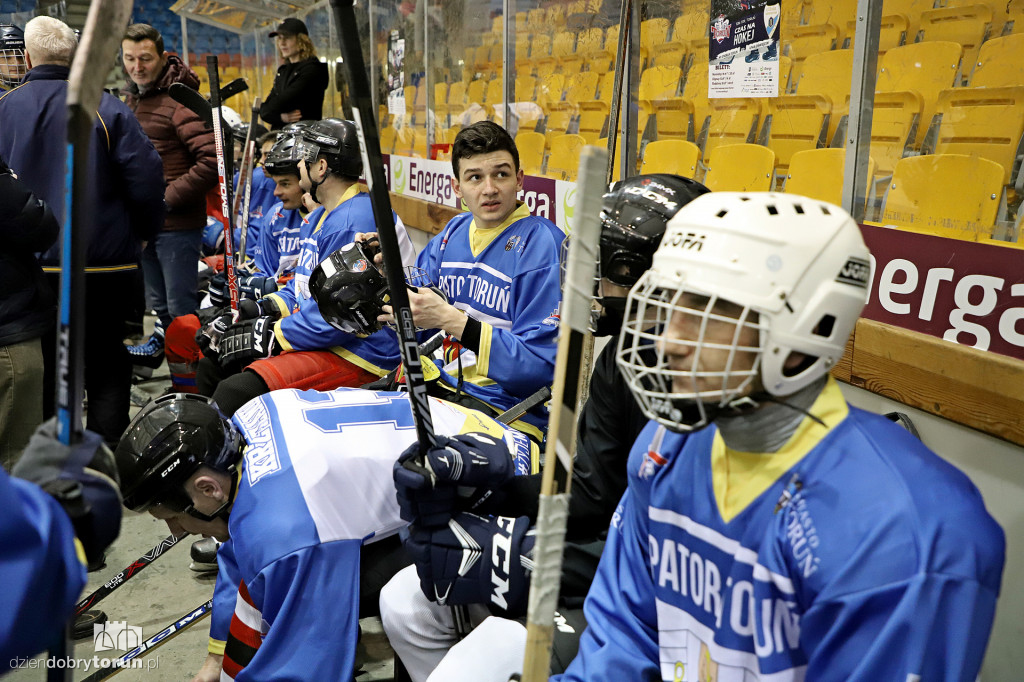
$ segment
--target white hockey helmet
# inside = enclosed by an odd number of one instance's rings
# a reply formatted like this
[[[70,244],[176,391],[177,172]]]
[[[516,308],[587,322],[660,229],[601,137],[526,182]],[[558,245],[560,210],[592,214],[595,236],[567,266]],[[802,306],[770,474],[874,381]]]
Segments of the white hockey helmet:
[[[769,398],[791,395],[826,374],[843,353],[848,338],[866,302],[871,275],[869,253],[856,222],[844,209],[828,203],[792,194],[715,192],[698,197],[681,209],[670,222],[650,268],[630,292],[626,319],[616,359],[645,414],[674,430],[687,431],[703,427],[722,414],[739,413]],[[708,333],[712,321],[731,324],[731,335]],[[787,362],[793,353],[804,355],[800,362]],[[684,339],[676,330],[685,328],[691,332]],[[664,334],[671,321],[673,333]]]

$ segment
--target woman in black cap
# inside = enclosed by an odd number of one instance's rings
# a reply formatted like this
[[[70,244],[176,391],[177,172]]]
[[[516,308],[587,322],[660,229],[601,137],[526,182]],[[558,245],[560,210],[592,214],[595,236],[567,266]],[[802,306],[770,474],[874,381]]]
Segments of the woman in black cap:
[[[322,118],[323,101],[328,82],[328,67],[318,59],[304,22],[296,18],[286,18],[269,37],[275,39],[280,57],[284,62],[278,69],[271,91],[260,108],[260,117],[275,130],[289,123],[305,120],[318,120]]]

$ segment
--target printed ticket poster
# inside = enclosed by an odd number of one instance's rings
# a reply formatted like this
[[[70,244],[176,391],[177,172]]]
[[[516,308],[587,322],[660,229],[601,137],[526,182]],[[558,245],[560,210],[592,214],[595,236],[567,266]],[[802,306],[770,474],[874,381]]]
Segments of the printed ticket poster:
[[[776,97],[779,93],[779,25],[781,14],[780,0],[712,0],[709,46],[709,98],[758,97]]]
[[[405,40],[399,37],[399,31],[392,31],[388,43],[387,66],[387,95],[388,113],[394,116],[404,116],[406,112],[406,106],[404,90],[404,70]]]

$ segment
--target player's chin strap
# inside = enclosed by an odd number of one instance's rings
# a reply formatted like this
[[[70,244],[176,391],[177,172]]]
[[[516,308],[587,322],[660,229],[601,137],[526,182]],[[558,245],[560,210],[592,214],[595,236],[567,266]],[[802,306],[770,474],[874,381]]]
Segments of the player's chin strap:
[[[327,178],[331,173],[329,165],[322,179],[317,181],[312,178],[308,161],[302,160],[306,165],[306,169],[307,177],[309,177],[311,185],[310,194],[311,198],[317,203],[321,203],[317,196],[317,189]]]
[[[232,505],[237,494],[240,481],[240,467],[234,464],[228,472],[231,477],[231,483],[226,501],[216,510],[209,514],[205,514],[197,510],[193,507],[187,511],[189,515],[201,521],[210,522],[220,519],[227,523]]]
[[[727,406],[712,408],[717,412],[713,418],[728,446],[732,449],[747,452],[775,452],[785,445],[806,416],[823,427],[828,427],[820,418],[809,411],[825,385],[826,377],[822,378],[782,400],[764,391],[760,391],[740,399]]]

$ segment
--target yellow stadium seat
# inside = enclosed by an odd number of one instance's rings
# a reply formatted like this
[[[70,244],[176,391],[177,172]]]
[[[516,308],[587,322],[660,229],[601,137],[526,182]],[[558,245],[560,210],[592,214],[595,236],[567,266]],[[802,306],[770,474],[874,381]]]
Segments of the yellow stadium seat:
[[[708,59],[695,59],[686,75],[681,94],[682,98],[691,104],[693,110],[694,130],[695,136],[701,132],[705,124],[708,114],[709,105],[708,90]]]
[[[989,8],[992,14],[986,39],[1001,35],[1009,18],[1008,13],[1008,4],[1007,0],[947,0],[940,6],[945,7],[960,7],[972,5],[983,5]]]
[[[904,43],[909,44],[915,42],[920,25],[921,13],[925,10],[933,8],[935,0],[883,0],[883,17],[896,14],[901,15],[907,19],[906,39]]]
[[[397,135],[395,127],[390,126],[380,127],[380,142],[381,152],[387,154],[393,153]]]
[[[787,55],[779,55],[779,94],[784,94],[792,91],[792,83],[791,79],[792,65],[792,61]]]
[[[520,158],[520,164],[523,170],[527,175],[538,176],[542,175],[546,141],[544,134],[535,132],[526,132],[515,135],[515,140]]]
[[[568,111],[554,111],[549,112],[545,120],[545,129],[544,133],[547,139],[549,148],[556,138],[566,134],[573,117],[572,113]]]
[[[655,114],[655,103],[659,103],[669,111],[677,109],[681,104],[682,100],[678,97],[680,82],[682,73],[680,67],[658,66],[645,69],[641,75],[638,91],[640,109],[638,113],[637,124],[638,134],[642,135],[645,129],[648,117]]]
[[[950,41],[932,41],[905,45],[889,50],[880,60],[875,92],[914,91],[921,95],[923,103],[921,122],[914,145],[919,147],[933,116],[939,93],[946,88],[953,87],[958,76],[962,50],[960,44]]]
[[[1000,164],[1003,170],[1003,184],[1012,183],[1011,174],[1016,164],[1017,151],[1024,136],[1024,85],[984,88],[953,88],[940,93],[937,109],[940,118],[934,152],[938,154],[967,154],[988,159]]]
[[[921,17],[920,38],[922,42],[936,41],[950,41],[959,43],[963,49],[963,59],[964,69],[967,73],[976,60],[981,44],[984,40],[992,20],[992,11],[988,6],[977,4],[958,7],[947,7],[923,11]]]
[[[598,73],[589,72],[578,72],[569,76],[565,84],[565,88],[562,101],[550,104],[553,109],[564,109],[577,110],[579,102],[592,100],[596,96],[599,79]]]
[[[703,149],[703,160],[706,165],[710,163],[710,157],[715,148],[721,146],[751,143],[755,141],[762,113],[763,100],[755,98],[716,98],[709,101],[709,114],[706,131],[703,131],[698,143]]]
[[[904,91],[892,92],[876,92],[874,98],[871,132],[870,154],[875,163],[875,172],[880,176],[891,176],[896,164],[912,146],[918,125],[920,125],[923,101],[920,95],[914,91]]]
[[[804,62],[810,55],[832,50],[839,37],[839,29],[835,24],[829,23],[815,25],[799,26],[792,28],[787,38],[785,32],[781,37],[784,53],[792,59],[792,67],[791,78],[798,82],[802,71]]]
[[[1003,171],[999,163],[979,157],[955,154],[945,155],[940,154],[904,158],[897,164],[884,200],[882,221],[888,224],[909,227],[937,234],[975,241],[989,237],[1000,213]]]
[[[668,173],[690,178],[696,178],[701,150],[693,143],[685,140],[657,140],[647,144],[643,152],[643,159],[640,170],[641,174],[654,173]]]
[[[579,163],[579,157],[585,142],[583,137],[573,134],[564,134],[554,138],[551,143],[551,151],[547,161],[546,176],[571,181],[575,181],[577,175]]]
[[[787,95],[768,100],[767,117],[762,135],[766,143],[776,154],[776,167],[782,175],[787,171],[792,155],[798,151],[825,146],[830,107],[830,103],[822,95]]]
[[[912,37],[909,31],[909,18],[902,14],[886,14],[881,19],[878,47],[877,51],[880,58],[888,50],[912,41]],[[855,20],[847,21],[846,30],[846,36],[841,47],[852,50],[855,33]]]
[[[1010,0],[1007,4],[1007,17],[1003,29],[1003,34],[1008,35],[1024,32],[1024,0]]]
[[[558,105],[562,100],[565,89],[565,78],[564,74],[552,73],[538,79],[535,94],[535,101],[543,108],[547,111],[558,109]]]
[[[499,79],[494,79],[487,83],[484,96],[484,103],[492,106],[499,105],[504,101],[503,84],[502,79],[498,78]]]
[[[605,133],[604,129],[606,124],[608,113],[608,109],[606,105],[605,107],[585,108],[581,107],[578,122],[578,130],[580,135],[585,138],[587,144],[595,144]],[[607,103],[599,102],[595,104],[605,104]]]
[[[748,144],[718,146],[712,154],[703,182],[711,191],[766,191],[772,190],[775,154],[772,150],[760,145]]]
[[[484,104],[486,99],[486,91],[489,81],[484,79],[479,79],[470,82],[467,88],[466,94],[468,103]]]
[[[970,87],[998,87],[1024,84],[1024,33],[1017,33],[991,39],[982,44],[970,82]]]
[[[689,55],[689,48],[688,44],[679,44],[671,43],[656,47],[652,50],[652,54],[648,61],[648,66],[663,66],[676,67],[681,68],[684,72],[688,65]]]
[[[656,50],[666,43],[670,26],[668,18],[655,18],[645,20],[640,23],[640,39],[641,67],[645,66],[651,61]]]
[[[787,174],[783,192],[797,194],[841,205],[844,176],[845,149],[837,148],[825,148],[800,151],[793,155]],[[869,157],[866,181],[869,188],[874,172],[874,161]],[[869,192],[865,191],[864,198],[868,198]]]
[[[586,29],[577,36],[576,53],[588,61],[594,59],[602,53],[604,41],[604,28],[595,27]]]
[[[853,65],[853,49],[844,49],[825,52],[809,56],[805,62],[803,72],[795,89],[796,94],[819,94],[828,98],[832,106],[827,140],[832,140],[841,118],[848,111],[847,102],[850,91]]]
[[[697,2],[688,2],[684,7],[683,12],[673,23],[671,38],[674,42],[688,41],[706,36],[708,32],[709,20],[709,3]]]
[[[621,150],[617,147],[612,159],[613,163],[612,174],[611,178],[613,183],[614,182],[624,179],[621,172]],[[608,137],[603,137],[592,143],[603,149],[607,149],[608,145]]]
[[[536,9],[532,9],[527,11],[527,20],[526,29],[532,32],[541,32],[547,30],[545,19],[545,10],[540,8]]]

